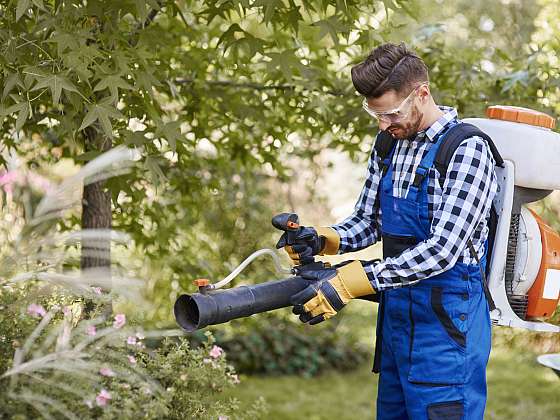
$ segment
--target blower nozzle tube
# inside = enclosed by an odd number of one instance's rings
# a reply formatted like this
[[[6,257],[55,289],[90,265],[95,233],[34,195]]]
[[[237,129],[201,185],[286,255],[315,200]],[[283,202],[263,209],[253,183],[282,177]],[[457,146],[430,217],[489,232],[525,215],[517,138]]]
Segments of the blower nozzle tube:
[[[295,276],[287,279],[271,281],[250,286],[241,286],[225,290],[205,293],[195,293],[191,295],[181,295],[174,304],[174,314],[177,322],[185,331],[190,332],[212,325],[224,323],[237,318],[246,317],[254,314],[290,306],[290,297],[299,292],[309,285],[311,281]]]

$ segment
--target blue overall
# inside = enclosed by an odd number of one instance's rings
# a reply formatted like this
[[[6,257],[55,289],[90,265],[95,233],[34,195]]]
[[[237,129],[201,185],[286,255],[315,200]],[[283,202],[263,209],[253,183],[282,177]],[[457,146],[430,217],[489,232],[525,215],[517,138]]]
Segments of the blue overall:
[[[384,291],[379,307],[378,328],[381,334],[376,345],[381,346],[379,388],[377,402],[377,419],[458,419],[478,420],[483,418],[486,400],[486,369],[491,347],[491,324],[488,305],[483,289],[482,276],[479,266],[457,262],[452,268],[440,274],[426,278],[411,286]],[[423,179],[418,187],[411,185],[405,199],[393,196],[392,174],[394,169],[391,162],[395,146],[384,162],[388,169],[381,181],[379,198],[382,211],[382,233],[384,258],[398,255],[405,249],[430,237],[427,192],[427,170],[433,166],[435,155],[446,133],[442,133],[422,160],[416,172]],[[486,240],[484,257],[479,261],[485,271],[487,246]]]

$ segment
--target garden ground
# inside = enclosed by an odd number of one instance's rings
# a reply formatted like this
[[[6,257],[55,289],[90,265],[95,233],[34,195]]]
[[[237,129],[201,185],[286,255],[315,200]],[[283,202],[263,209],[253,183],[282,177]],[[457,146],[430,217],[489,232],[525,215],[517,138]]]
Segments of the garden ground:
[[[272,377],[243,377],[240,385],[225,395],[238,398],[242,406],[251,402],[260,396],[264,397],[269,407],[268,419],[290,419],[305,418],[309,420],[336,419],[374,419],[378,376],[371,373],[371,366],[364,364],[351,373],[330,373],[314,378],[305,378],[294,376]],[[508,353],[494,350],[488,368],[488,390],[489,396],[485,419],[533,420],[540,419],[560,419],[560,381],[553,372],[549,371],[537,364],[534,354],[523,355],[518,350]]]

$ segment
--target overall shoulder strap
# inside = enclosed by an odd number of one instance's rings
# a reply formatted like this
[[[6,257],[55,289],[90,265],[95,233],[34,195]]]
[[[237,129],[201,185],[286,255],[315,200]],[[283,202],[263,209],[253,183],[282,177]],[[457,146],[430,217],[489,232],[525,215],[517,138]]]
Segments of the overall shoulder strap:
[[[380,167],[382,172],[382,176],[384,176],[388,168],[388,164],[386,163],[386,159],[389,155],[393,147],[395,140],[389,133],[383,130],[379,132],[376,138],[374,148],[377,155],[380,161]]]
[[[503,160],[491,138],[485,133],[477,127],[468,123],[460,123],[450,128],[443,143],[441,145],[435,158],[435,165],[440,175],[439,181],[441,188],[443,186],[447,170],[452,157],[463,140],[475,136],[483,138],[487,143],[493,156],[497,166],[502,167],[504,164]]]

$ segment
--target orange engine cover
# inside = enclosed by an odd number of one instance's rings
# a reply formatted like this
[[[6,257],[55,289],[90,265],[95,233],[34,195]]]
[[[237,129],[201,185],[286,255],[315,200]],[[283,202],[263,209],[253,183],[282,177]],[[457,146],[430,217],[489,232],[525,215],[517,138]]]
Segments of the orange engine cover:
[[[538,274],[533,284],[528,293],[528,301],[527,318],[540,319],[545,319],[551,317],[557,308],[560,297],[560,236],[551,228],[533,211],[529,209],[535,218],[538,224],[541,236],[542,246],[542,258]]]

